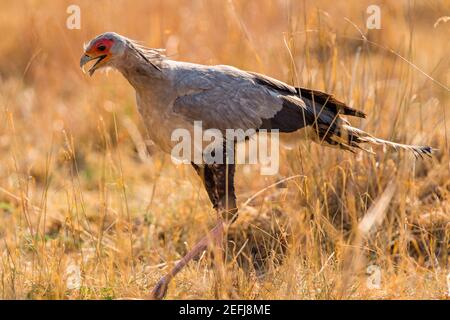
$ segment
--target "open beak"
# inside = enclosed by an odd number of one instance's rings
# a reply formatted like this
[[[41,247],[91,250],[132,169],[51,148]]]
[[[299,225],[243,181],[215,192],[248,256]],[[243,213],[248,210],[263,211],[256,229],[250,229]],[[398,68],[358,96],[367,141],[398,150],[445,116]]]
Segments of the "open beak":
[[[92,57],[86,54],[85,54],[81,57],[80,62],[80,67],[84,72],[84,65],[93,60],[97,59],[95,63],[88,71],[88,72],[91,77],[94,73],[97,68],[98,70],[99,64],[100,62],[108,56],[106,54],[95,57]]]

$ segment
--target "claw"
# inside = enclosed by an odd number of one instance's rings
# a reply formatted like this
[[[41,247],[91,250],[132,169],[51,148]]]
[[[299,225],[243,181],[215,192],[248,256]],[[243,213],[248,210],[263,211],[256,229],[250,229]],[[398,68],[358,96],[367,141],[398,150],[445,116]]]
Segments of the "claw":
[[[154,300],[162,300],[166,296],[168,287],[168,282],[166,276],[165,276],[161,278],[153,289],[150,297]]]

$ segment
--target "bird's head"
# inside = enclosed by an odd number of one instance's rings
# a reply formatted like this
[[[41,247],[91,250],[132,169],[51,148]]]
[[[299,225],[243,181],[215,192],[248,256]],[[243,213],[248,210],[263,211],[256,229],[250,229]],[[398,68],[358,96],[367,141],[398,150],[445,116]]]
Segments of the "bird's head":
[[[126,38],[112,32],[107,32],[96,37],[90,41],[85,45],[85,50],[83,55],[80,61],[80,66],[83,70],[84,65],[91,61],[95,60],[95,62],[88,71],[89,75],[93,75],[95,71],[101,68],[109,66],[114,66],[114,62],[116,61],[124,54],[127,44]]]

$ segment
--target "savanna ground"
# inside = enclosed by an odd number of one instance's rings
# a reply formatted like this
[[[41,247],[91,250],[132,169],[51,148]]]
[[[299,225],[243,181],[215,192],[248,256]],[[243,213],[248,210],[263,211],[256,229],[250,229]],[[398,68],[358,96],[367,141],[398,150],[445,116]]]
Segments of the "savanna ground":
[[[279,175],[261,177],[258,166],[239,166],[236,179],[241,215],[229,232],[225,283],[221,291],[214,290],[213,271],[206,254],[178,275],[169,288],[168,298],[317,299],[446,299],[448,290],[450,221],[449,97],[450,23],[441,17],[450,15],[449,1],[268,1],[0,1],[0,177],[0,299],[86,299],[145,298],[157,280],[213,225],[215,215],[200,181],[189,165],[173,166],[171,159],[147,142],[145,131],[135,109],[134,91],[117,72],[89,77],[80,73],[79,64],[84,42],[104,31],[115,31],[154,47],[164,47],[172,58],[206,64],[228,64],[269,75],[292,84],[324,90],[368,114],[368,118],[353,124],[381,137],[407,143],[427,144],[437,149],[433,159],[416,159],[408,153],[376,150],[374,155],[363,153],[352,154],[304,142],[288,151],[283,148]],[[367,8],[372,3],[381,7],[381,30],[366,30]],[[81,30],[66,29],[67,8],[72,3],[81,7]]]

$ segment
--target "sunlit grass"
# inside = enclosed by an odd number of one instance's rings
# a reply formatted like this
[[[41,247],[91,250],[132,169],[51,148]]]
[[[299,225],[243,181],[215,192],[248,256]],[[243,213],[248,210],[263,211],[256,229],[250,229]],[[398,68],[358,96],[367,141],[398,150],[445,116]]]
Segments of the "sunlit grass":
[[[407,153],[376,150],[376,155],[348,153],[304,142],[282,152],[280,172],[277,176],[262,177],[257,166],[239,166],[236,179],[239,204],[266,188],[245,207],[229,232],[226,281],[218,293],[214,284],[214,271],[206,253],[173,280],[167,298],[318,299],[446,299],[449,258],[450,220],[449,93],[436,82],[449,87],[449,23],[434,24],[450,7],[441,1],[416,2],[396,1],[382,3],[382,29],[366,32],[364,16],[370,1],[192,1],[134,1],[81,1],[82,30],[65,29],[66,9],[71,2],[35,1],[1,3],[0,30],[9,35],[0,44],[0,299],[89,299],[146,298],[156,281],[211,227],[215,216],[199,179],[189,166],[174,166],[169,157],[150,144],[145,152],[146,133],[136,111],[133,90],[117,72],[86,77],[78,68],[84,42],[103,31],[115,31],[155,47],[167,47],[171,58],[206,64],[230,64],[244,69],[265,73],[288,83],[325,90],[368,114],[368,119],[353,123],[376,136],[406,143],[427,144],[437,149],[432,160],[417,160]],[[363,217],[370,212],[381,219],[365,235],[358,231]],[[376,289],[367,284],[374,276],[371,265],[381,272],[381,284]],[[361,41],[361,35],[352,23],[359,27],[374,44]],[[267,189],[277,181],[298,175],[300,176]],[[387,188],[391,181],[396,190]]]

